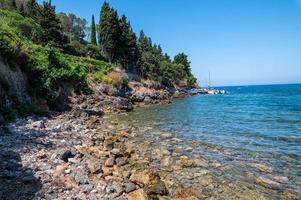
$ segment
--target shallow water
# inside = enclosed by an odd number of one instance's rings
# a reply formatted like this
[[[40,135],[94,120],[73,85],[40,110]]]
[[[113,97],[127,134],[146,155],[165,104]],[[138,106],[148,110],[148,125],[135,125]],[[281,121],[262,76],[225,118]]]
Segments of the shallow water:
[[[211,163],[217,163],[224,168],[222,172],[214,168],[210,168],[210,173],[222,182],[227,181],[231,183],[241,183],[254,186],[255,190],[261,191],[265,196],[278,198],[277,192],[292,191],[301,192],[301,85],[293,85],[247,86],[222,88],[230,92],[226,95],[201,95],[178,100],[169,105],[152,106],[148,108],[138,108],[133,112],[121,117],[121,119],[131,123],[138,128],[138,132],[141,140],[150,140],[153,146],[164,146],[171,150],[178,148],[183,149],[183,153],[190,157],[200,155],[205,158]],[[278,188],[268,188],[257,185],[256,181],[257,177],[265,177],[280,184]],[[171,144],[164,140],[159,140],[158,135],[163,132],[173,133],[175,137],[183,140],[178,144]],[[258,169],[258,164],[268,167],[266,169]],[[189,147],[189,151],[184,151]]]

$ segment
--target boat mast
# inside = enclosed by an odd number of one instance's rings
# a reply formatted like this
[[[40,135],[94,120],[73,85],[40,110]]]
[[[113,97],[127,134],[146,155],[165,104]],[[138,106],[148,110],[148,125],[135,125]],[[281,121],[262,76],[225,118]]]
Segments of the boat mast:
[[[211,75],[209,70],[209,90],[211,87]]]

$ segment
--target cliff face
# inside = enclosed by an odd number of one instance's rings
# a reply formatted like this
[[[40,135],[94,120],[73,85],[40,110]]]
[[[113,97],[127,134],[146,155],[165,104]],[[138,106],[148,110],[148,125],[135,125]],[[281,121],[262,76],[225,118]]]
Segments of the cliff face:
[[[22,72],[21,67],[17,63],[13,63],[9,64],[4,58],[0,56],[0,105],[5,106],[10,106],[12,105],[14,100],[17,99],[22,102],[26,102],[31,100],[30,96],[28,92],[28,83],[26,73]]]

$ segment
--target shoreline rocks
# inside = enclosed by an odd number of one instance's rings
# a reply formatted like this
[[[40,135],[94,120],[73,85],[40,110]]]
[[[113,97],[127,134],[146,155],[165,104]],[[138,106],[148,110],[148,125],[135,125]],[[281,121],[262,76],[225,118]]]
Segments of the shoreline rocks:
[[[175,138],[175,134],[166,132],[160,133],[151,140],[141,140],[137,134],[139,130],[129,124],[123,123],[113,118],[99,117],[103,115],[88,114],[83,109],[79,109],[46,118],[31,117],[18,119],[14,122],[0,128],[0,199],[92,199],[123,200],[127,199],[138,200],[149,200],[153,199],[166,200],[176,199],[180,200],[193,199],[228,199],[230,194],[233,199],[244,199],[238,197],[255,197],[259,199],[265,198],[256,187],[248,185],[241,191],[240,184],[219,177],[224,173],[222,165],[214,165],[215,161],[211,162],[200,156],[190,156],[196,146],[176,147],[172,149],[170,145],[181,145],[183,140]],[[269,178],[265,176],[260,176],[253,182],[272,191],[280,191],[281,184],[287,182],[288,178],[280,176]],[[257,164],[255,168],[261,172],[271,172],[272,168],[266,165]],[[285,195],[294,197],[299,195],[285,191]],[[211,170],[212,167],[218,168],[214,175]]]

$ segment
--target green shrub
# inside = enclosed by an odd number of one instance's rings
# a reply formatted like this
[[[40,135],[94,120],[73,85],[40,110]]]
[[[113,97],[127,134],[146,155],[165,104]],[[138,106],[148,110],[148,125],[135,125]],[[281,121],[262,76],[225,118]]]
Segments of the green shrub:
[[[18,33],[25,37],[34,42],[39,42],[41,38],[43,35],[43,31],[40,25],[36,23],[33,19],[29,18],[26,18],[19,14],[15,12],[13,12],[6,10],[0,10],[0,22],[1,26],[7,26],[12,27],[16,29]]]

